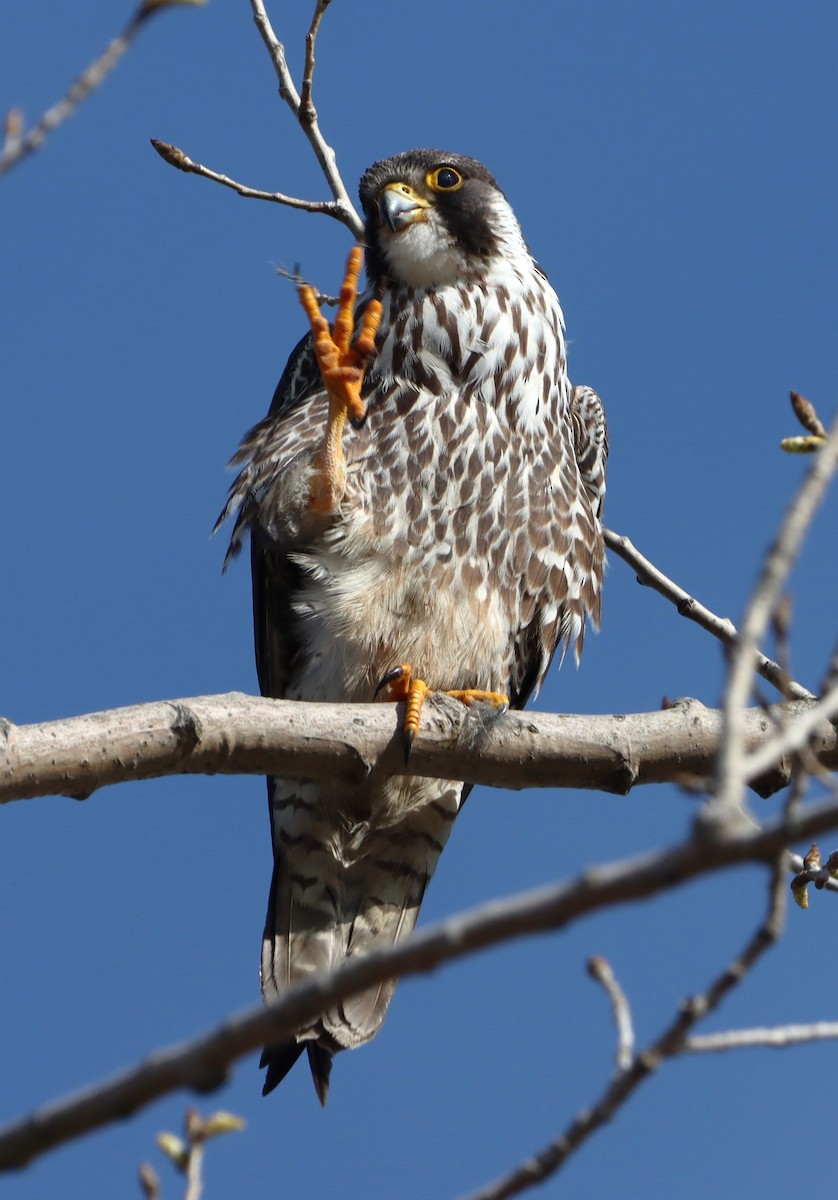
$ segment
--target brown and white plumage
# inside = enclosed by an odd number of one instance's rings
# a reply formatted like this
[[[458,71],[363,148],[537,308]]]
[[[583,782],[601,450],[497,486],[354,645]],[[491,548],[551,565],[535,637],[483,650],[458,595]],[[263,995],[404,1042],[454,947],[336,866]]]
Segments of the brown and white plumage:
[[[509,204],[486,169],[471,158],[421,149],[373,165],[361,180],[369,283],[384,307],[373,359],[363,383],[366,417],[342,437],[347,473],[344,496],[335,515],[315,514],[310,504],[312,465],[327,416],[327,400],[309,337],[299,342],[280,381],[268,417],[247,435],[235,461],[242,467],[223,515],[238,509],[230,554],[251,536],[256,654],[260,685],[265,695],[316,701],[371,701],[382,677],[406,660],[433,690],[472,688],[507,693],[517,708],[540,686],[556,646],[581,651],[586,618],[598,622],[604,555],[599,517],[604,493],[607,437],[602,404],[589,388],[572,389],[567,378],[562,313],[557,297],[529,252]],[[301,978],[408,935],[464,794],[461,783],[373,775],[359,788],[336,781],[268,780],[275,865],[263,945],[262,990],[267,1001]],[[319,1096],[324,1102],[332,1054],[368,1041],[379,1029],[395,986],[388,983],[325,1013],[290,1044],[265,1051],[269,1091],[306,1047]]]

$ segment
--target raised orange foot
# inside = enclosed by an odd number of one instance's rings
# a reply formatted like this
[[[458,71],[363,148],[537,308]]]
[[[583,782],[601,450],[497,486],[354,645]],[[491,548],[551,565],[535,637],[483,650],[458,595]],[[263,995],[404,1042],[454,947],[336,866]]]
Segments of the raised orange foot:
[[[376,695],[386,686],[389,700],[397,702],[403,701],[406,705],[405,719],[403,728],[405,739],[405,762],[407,760],[419,726],[421,712],[425,699],[432,691],[424,681],[416,677],[410,664],[404,663],[390,671],[380,682],[376,689]],[[499,709],[508,707],[509,699],[506,694],[474,689],[450,690],[443,693],[469,706],[476,702],[486,702]]]
[[[360,421],[366,411],[360,393],[366,371],[375,350],[375,338],[382,316],[381,303],[374,299],[369,302],[363,315],[357,337],[353,340],[358,280],[363,260],[363,249],[356,245],[350,252],[340,295],[337,315],[332,330],[320,310],[314,290],[307,284],[300,285],[298,293],[309,320],[314,337],[314,347],[323,382],[329,398],[329,414],[323,443],[314,460],[314,472],[310,486],[311,504],[314,511],[329,515],[336,512],[345,492],[346,472],[342,438],[346,416]]]

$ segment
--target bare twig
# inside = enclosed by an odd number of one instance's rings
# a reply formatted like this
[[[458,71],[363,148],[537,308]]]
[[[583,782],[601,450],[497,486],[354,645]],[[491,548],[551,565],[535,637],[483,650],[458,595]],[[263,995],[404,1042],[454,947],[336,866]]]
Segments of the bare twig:
[[[153,1167],[147,1161],[140,1164],[138,1172],[138,1178],[141,1189],[146,1200],[160,1200],[161,1193],[159,1177]]]
[[[471,1194],[467,1200],[504,1200],[540,1183],[560,1170],[569,1158],[598,1129],[615,1115],[641,1083],[645,1082],[665,1061],[684,1051],[688,1033],[697,1022],[718,1007],[730,990],[741,982],[757,961],[776,941],[781,932],[785,907],[784,870],[778,859],[772,869],[767,916],[736,960],[721,973],[704,992],[683,1002],[676,1017],[654,1042],[634,1058],[627,1069],[618,1073],[596,1103],[578,1114],[564,1132],[536,1155],[522,1163],[507,1175]]]
[[[125,1116],[179,1087],[207,1091],[222,1084],[232,1062],[261,1045],[281,1042],[324,1011],[382,980],[419,974],[492,945],[521,936],[563,928],[586,915],[618,903],[641,900],[680,885],[695,877],[746,862],[775,862],[789,842],[813,837],[838,826],[838,801],[790,814],[760,830],[707,842],[695,837],[666,851],[590,869],[573,880],[486,905],[429,928],[395,947],[349,961],[333,974],[310,977],[269,1008],[257,1008],[227,1019],[217,1028],[182,1045],[155,1052],[137,1066],[73,1096],[51,1103],[0,1130],[0,1169],[15,1169],[58,1145]],[[601,1119],[658,1065],[664,1055],[677,1052],[696,1018],[711,1010],[750,964],[765,939],[772,937],[770,922],[754,938],[754,946],[699,1000],[691,1002],[671,1028],[617,1080],[600,1105]]]
[[[783,1049],[815,1041],[838,1039],[838,1021],[823,1021],[807,1024],[796,1024],[764,1028],[751,1028],[726,1031],[703,1035],[693,1035],[686,1040],[683,1047],[685,1053],[719,1052],[745,1048],[764,1047]]]
[[[607,547],[634,569],[639,583],[652,588],[674,604],[679,614],[694,622],[730,648],[736,644],[738,634],[735,626],[729,618],[719,617],[669,578],[637,550],[629,538],[604,527],[603,533]],[[755,670],[784,695],[793,699],[812,699],[813,693],[795,681],[790,679],[780,665],[763,654],[757,652]]]
[[[595,956],[588,961],[588,971],[592,978],[602,985],[610,1001],[617,1035],[616,1060],[617,1071],[621,1072],[628,1069],[633,1059],[635,1038],[630,1006],[627,998],[607,960],[601,956]]]
[[[261,199],[308,212],[328,215],[345,223],[344,216],[337,209],[333,201],[317,201],[304,199],[277,192],[269,192],[249,187],[213,170],[195,162],[178,147],[152,137],[151,144],[164,161],[182,171],[207,178],[233,190],[243,197]]]
[[[306,39],[305,61],[300,96],[300,105],[299,110],[301,119],[307,126],[318,119],[312,98],[312,90],[315,61],[315,44],[321,20],[331,0],[317,0],[313,17]]]
[[[770,619],[782,587],[797,557],[810,522],[823,497],[838,463],[838,413],[836,413],[828,440],[814,459],[797,493],[782,520],[776,537],[766,557],[755,588],[744,615],[738,640],[733,652],[723,708],[723,734],[718,757],[716,796],[704,816],[705,829],[718,820],[732,818],[739,809],[744,778],[745,749],[742,715],[747,704],[757,647]]]
[[[187,1172],[187,1185],[184,1200],[199,1200],[203,1193],[203,1168],[204,1146],[202,1141],[191,1147]]]
[[[401,710],[393,704],[352,705],[280,701],[234,693],[144,704],[24,727],[0,720],[0,802],[60,793],[83,799],[100,787],[120,782],[180,774],[273,774],[314,779],[327,775],[360,782],[373,773],[422,775],[518,789],[535,786],[598,789],[624,795],[636,785],[709,777],[721,732],[721,715],[695,701],[680,701],[665,711],[615,716],[587,716],[508,712],[499,718],[439,696],[427,703],[408,764],[404,764]],[[746,749],[755,751],[775,735],[780,713],[790,728],[811,709],[806,701],[765,710],[751,709],[745,716]],[[822,719],[813,733],[805,731],[813,752],[824,766],[838,766],[838,731]],[[761,794],[769,794],[789,782],[786,763],[757,780]]]
[[[245,1124],[242,1118],[225,1111],[220,1111],[204,1118],[192,1107],[186,1109],[184,1120],[184,1138],[166,1131],[157,1135],[157,1144],[162,1152],[186,1179],[186,1189],[183,1200],[199,1200],[203,1192],[203,1165],[205,1143],[210,1138],[243,1129]],[[145,1164],[146,1172],[151,1172],[155,1184],[157,1181],[152,1169]],[[141,1184],[145,1187],[143,1180],[143,1167],[141,1167]]]
[[[364,224],[350,198],[339,171],[334,151],[326,142],[321,131],[311,93],[316,39],[322,17],[330,0],[317,0],[312,21],[306,41],[306,54],[303,82],[303,98],[297,91],[287,64],[284,46],[276,36],[262,0],[251,0],[254,21],[271,58],[279,83],[279,93],[301,127],[313,149],[334,199],[332,208],[325,210],[348,226],[356,240],[361,240],[364,230]]]
[[[42,146],[48,136],[74,113],[83,101],[101,85],[129,48],[147,19],[164,8],[183,4],[202,5],[206,0],[145,0],[134,13],[122,33],[111,41],[102,55],[93,62],[73,83],[63,98],[49,109],[30,131],[23,133],[22,120],[15,120],[10,131],[7,124],[5,141],[0,157],[0,176]]]
[[[325,294],[319,291],[310,281],[301,275],[299,265],[296,265],[293,271],[281,266],[275,268],[277,274],[292,283],[298,288],[303,287],[309,288],[313,293],[318,307],[328,306],[335,307],[339,304],[340,300],[339,296]]]
[[[284,46],[276,36],[262,0],[251,0],[254,21],[271,58],[278,79],[280,97],[290,108],[295,119],[299,119],[300,99],[287,64]]]
[[[821,721],[834,719],[838,713],[838,682],[830,691],[792,721],[783,723],[774,737],[746,757],[742,769],[742,779],[747,782],[760,775],[780,759],[799,752],[807,745],[809,738]]]
[[[331,0],[317,0],[311,25],[307,36],[302,95],[297,90],[288,67],[284,45],[276,36],[262,0],[251,0],[254,20],[271,58],[279,83],[279,95],[290,109],[312,147],[333,197],[330,201],[309,200],[278,192],[271,192],[250,187],[195,162],[180,149],[158,139],[151,139],[153,146],[167,163],[183,171],[209,179],[233,190],[243,197],[270,201],[302,211],[327,215],[347,226],[356,240],[361,240],[365,225],[352,203],[337,166],[336,155],[322,135],[312,97],[315,44],[322,17]]]

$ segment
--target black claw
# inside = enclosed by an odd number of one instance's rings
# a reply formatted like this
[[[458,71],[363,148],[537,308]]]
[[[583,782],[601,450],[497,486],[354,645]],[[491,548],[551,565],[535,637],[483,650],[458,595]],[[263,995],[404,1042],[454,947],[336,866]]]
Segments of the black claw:
[[[387,673],[379,682],[375,689],[374,698],[386,687],[400,678],[403,674],[403,668],[399,666]]]
[[[367,418],[366,410],[362,417],[350,417],[349,422],[352,429],[357,431],[363,428]]]
[[[404,759],[405,765],[407,765],[414,740],[416,731],[405,729],[404,734]]]

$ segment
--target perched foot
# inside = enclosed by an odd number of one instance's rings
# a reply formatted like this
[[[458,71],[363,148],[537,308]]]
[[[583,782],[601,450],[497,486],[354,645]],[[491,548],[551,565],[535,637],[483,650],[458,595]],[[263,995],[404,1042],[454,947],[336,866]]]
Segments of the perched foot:
[[[376,695],[384,688],[388,688],[388,699],[395,702],[404,701],[406,705],[404,725],[405,747],[405,762],[407,760],[419,726],[421,710],[427,696],[432,692],[424,681],[415,677],[410,664],[404,663],[392,670],[381,680],[376,689]],[[443,693],[469,706],[475,702],[486,702],[499,709],[508,707],[509,699],[506,694],[472,689],[452,690]]]
[[[509,699],[508,694],[476,689],[465,689],[463,690],[450,690],[443,693],[469,706],[476,702],[488,703],[493,707],[499,709],[505,709],[509,707]]]
[[[371,300],[366,307],[356,339],[352,342],[357,285],[363,259],[361,246],[355,246],[350,253],[341,290],[337,316],[332,330],[320,311],[315,293],[308,284],[298,288],[301,302],[308,316],[314,337],[314,347],[324,385],[329,397],[329,414],[323,444],[315,459],[311,490],[311,504],[314,511],[328,515],[335,513],[343,497],[346,477],[342,438],[346,416],[358,420],[363,418],[365,410],[360,394],[365,373],[375,349],[375,337],[383,311],[379,301]]]
[[[376,688],[376,696],[386,686],[389,700],[396,702],[405,701],[406,709],[403,730],[405,741],[404,756],[407,761],[419,724],[421,710],[425,700],[431,690],[423,680],[414,677],[411,666],[405,662],[386,674]]]

